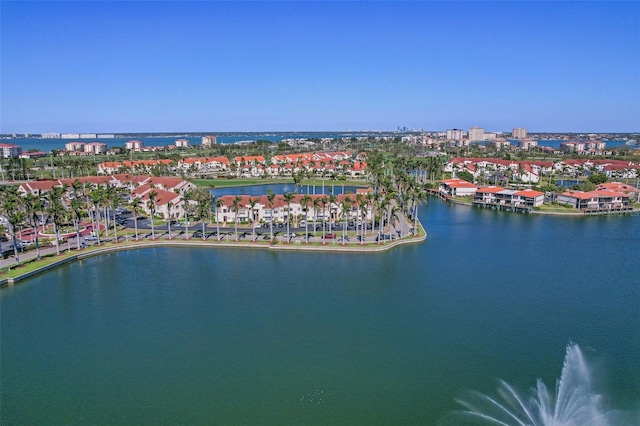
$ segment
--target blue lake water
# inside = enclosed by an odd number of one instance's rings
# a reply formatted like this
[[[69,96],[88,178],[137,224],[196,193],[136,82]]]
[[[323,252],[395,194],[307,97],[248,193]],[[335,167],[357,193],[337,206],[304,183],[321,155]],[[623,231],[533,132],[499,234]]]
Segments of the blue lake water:
[[[568,218],[511,214],[446,204],[432,199],[419,214],[430,236],[426,242],[376,254],[287,253],[237,249],[155,248],[110,254],[61,267],[0,291],[2,424],[328,424],[333,425],[410,424],[433,425],[458,406],[454,399],[471,389],[492,393],[499,377],[525,391],[540,377],[552,388],[560,373],[567,343],[576,341],[597,369],[596,384],[607,405],[623,409],[640,408],[640,217]]]

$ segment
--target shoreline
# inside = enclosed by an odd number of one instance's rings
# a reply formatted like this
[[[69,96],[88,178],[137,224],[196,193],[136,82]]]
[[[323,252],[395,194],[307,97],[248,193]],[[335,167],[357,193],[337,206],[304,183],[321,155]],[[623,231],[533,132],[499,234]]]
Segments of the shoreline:
[[[181,240],[171,240],[137,241],[112,243],[108,246],[95,246],[74,254],[65,253],[60,256],[67,256],[58,260],[54,258],[49,262],[28,272],[11,277],[0,278],[0,288],[13,285],[22,281],[60,266],[92,257],[123,251],[143,249],[157,247],[190,247],[203,248],[262,249],[286,252],[293,251],[348,253],[381,253],[399,246],[424,242],[427,238],[427,234],[421,222],[417,222],[420,229],[419,235],[413,236],[409,235],[399,239],[379,244],[337,244],[311,245],[294,243],[280,244],[244,242],[203,241],[199,239]]]
[[[640,213],[640,209],[634,209],[622,212],[614,211],[604,211],[597,213],[587,213],[583,211],[568,211],[564,212],[558,211],[544,211],[531,209],[529,212],[523,214],[541,215],[554,216],[577,217],[606,216],[638,216]],[[450,199],[443,200],[442,198],[434,194],[429,195],[435,196],[439,199],[449,203],[466,206],[473,208],[474,206],[469,202]],[[504,212],[507,213],[516,213],[514,212]]]

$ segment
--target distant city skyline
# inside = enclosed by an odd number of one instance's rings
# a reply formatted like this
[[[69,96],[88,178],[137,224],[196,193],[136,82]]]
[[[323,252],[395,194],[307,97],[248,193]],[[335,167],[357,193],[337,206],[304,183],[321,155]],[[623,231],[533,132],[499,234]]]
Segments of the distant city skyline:
[[[479,127],[488,132],[509,132],[518,127],[533,132],[619,133],[640,131],[640,2],[124,2],[27,2],[5,1],[0,3],[1,69],[0,133],[86,133],[280,131],[393,131],[399,127],[440,131]]]

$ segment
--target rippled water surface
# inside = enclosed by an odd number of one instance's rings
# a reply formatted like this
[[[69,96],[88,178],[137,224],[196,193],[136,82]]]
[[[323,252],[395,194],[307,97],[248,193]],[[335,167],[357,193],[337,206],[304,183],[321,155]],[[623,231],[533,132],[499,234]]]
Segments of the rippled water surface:
[[[534,386],[537,378],[553,384],[561,369],[567,343],[577,342],[602,373],[595,379],[610,406],[637,409],[640,398],[640,218],[565,218],[526,216],[447,205],[433,200],[420,212],[429,236],[427,242],[378,254],[286,253],[236,249],[156,248],[112,254],[68,265],[1,291],[1,420],[5,424],[433,424],[457,406],[455,399],[467,390],[492,391],[500,378],[522,390]]]

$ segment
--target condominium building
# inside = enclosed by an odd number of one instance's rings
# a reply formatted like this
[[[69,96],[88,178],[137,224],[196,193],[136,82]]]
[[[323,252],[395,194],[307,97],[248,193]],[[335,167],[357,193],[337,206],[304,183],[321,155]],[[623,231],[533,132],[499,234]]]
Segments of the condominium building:
[[[480,128],[476,126],[474,126],[469,129],[469,141],[481,141],[485,140],[484,132],[484,128]]]
[[[446,139],[449,140],[458,140],[463,138],[464,136],[464,131],[459,129],[448,129],[446,132]]]
[[[72,141],[65,144],[65,150],[69,152],[83,152],[84,150],[85,143],[83,142]]]
[[[528,150],[531,148],[538,146],[538,141],[534,139],[520,139],[518,142],[518,147],[522,150]]]
[[[141,150],[143,146],[143,142],[139,140],[131,140],[125,142],[125,149],[135,151],[139,151]]]
[[[2,154],[1,158],[7,158],[20,157],[18,156],[22,153],[22,149],[19,145],[0,143],[0,151]]]
[[[521,128],[514,128],[512,132],[512,138],[517,139],[523,139],[527,138],[527,129]]]
[[[84,146],[84,150],[85,154],[103,154],[107,152],[107,144],[100,142],[92,142],[90,143],[86,143]]]
[[[201,146],[204,147],[210,147],[213,145],[217,144],[217,137],[215,136],[203,136],[201,139]]]

